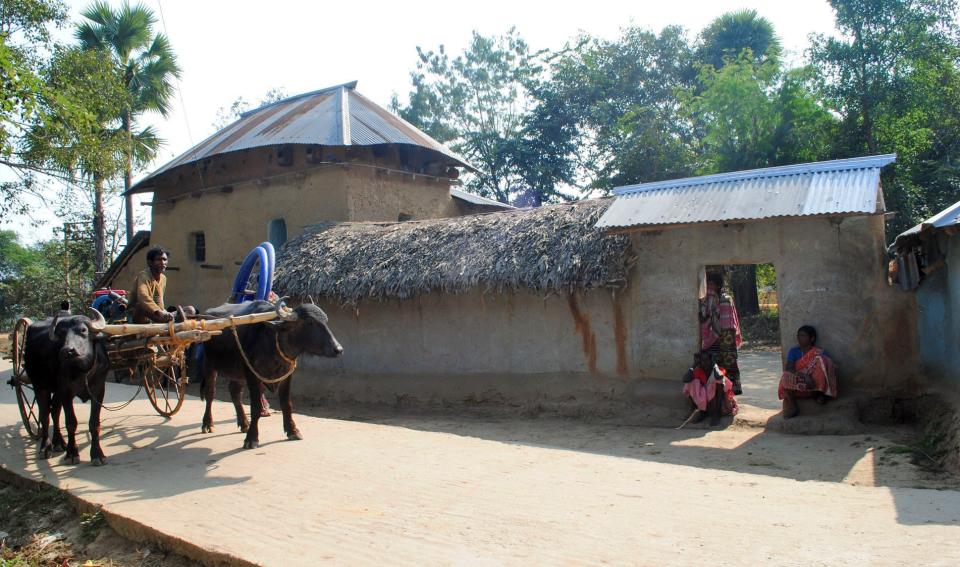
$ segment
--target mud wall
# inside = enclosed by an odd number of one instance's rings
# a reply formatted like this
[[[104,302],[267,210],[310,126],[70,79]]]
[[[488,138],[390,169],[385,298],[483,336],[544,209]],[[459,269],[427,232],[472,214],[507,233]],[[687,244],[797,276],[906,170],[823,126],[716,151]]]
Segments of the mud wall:
[[[859,392],[889,392],[916,389],[916,304],[911,295],[897,293],[886,285],[883,217],[863,217],[834,221],[818,218],[756,223],[737,226],[704,226],[633,235],[638,259],[627,288],[617,293],[605,290],[542,297],[528,292],[486,294],[476,291],[461,295],[429,294],[406,301],[363,302],[357,310],[325,304],[334,331],[346,349],[342,360],[306,359],[298,372],[297,392],[320,400],[395,403],[412,402],[525,405],[533,402],[641,404],[652,402],[677,405],[680,401],[678,382],[698,344],[697,310],[698,272],[703,265],[771,262],[776,265],[781,306],[781,330],[785,349],[792,346],[796,328],[806,323],[818,327],[822,345],[832,353],[841,370],[841,395]]]
[[[884,225],[881,215],[841,219],[815,218],[786,219],[727,226],[717,225],[634,234],[634,243],[642,270],[636,270],[634,283],[638,291],[638,312],[647,318],[649,331],[639,350],[644,375],[660,376],[675,374],[696,347],[696,274],[703,265],[773,263],[776,269],[780,307],[780,325],[783,353],[795,345],[795,332],[802,324],[817,327],[820,345],[831,353],[839,368],[841,395],[859,392],[909,393],[920,387],[916,333],[917,310],[915,298],[887,286]]]
[[[323,305],[331,318],[331,327],[346,350],[341,360],[306,358],[298,371],[297,394],[326,400],[371,403],[403,403],[524,405],[533,402],[574,402],[584,404],[631,400],[640,368],[636,363],[637,328],[630,328],[629,321],[637,321],[628,293],[617,293],[603,289],[584,293],[542,296],[527,292],[487,295],[477,291],[459,295],[430,294],[403,301],[361,303],[360,309]]]

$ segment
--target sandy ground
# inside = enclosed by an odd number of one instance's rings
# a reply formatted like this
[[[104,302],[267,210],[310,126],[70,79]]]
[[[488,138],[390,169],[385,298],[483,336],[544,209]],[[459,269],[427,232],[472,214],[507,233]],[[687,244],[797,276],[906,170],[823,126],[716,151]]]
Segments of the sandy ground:
[[[528,420],[373,415],[363,422],[302,415],[296,419],[305,441],[284,441],[279,414],[261,421],[261,448],[243,452],[230,407],[217,402],[215,433],[200,434],[201,401],[190,397],[172,421],[156,416],[143,395],[123,411],[108,413],[103,423],[107,467],[90,466],[86,434],[81,437],[82,465],[69,467],[58,458],[39,462],[23,431],[11,389],[0,389],[0,460],[7,471],[55,485],[88,502],[101,506],[111,526],[124,535],[159,540],[167,547],[195,559],[269,565],[425,565],[615,564],[619,565],[710,564],[721,565],[957,565],[960,561],[960,496],[955,479],[925,471],[891,449],[912,432],[886,428],[847,436],[794,436],[736,424],[723,430],[643,428],[550,419]],[[126,401],[137,388],[110,383],[109,403]]]

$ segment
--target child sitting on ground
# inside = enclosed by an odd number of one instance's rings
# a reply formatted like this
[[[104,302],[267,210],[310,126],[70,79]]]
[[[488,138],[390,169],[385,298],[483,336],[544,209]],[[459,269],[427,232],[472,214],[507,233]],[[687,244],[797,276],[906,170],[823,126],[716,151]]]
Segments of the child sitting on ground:
[[[688,370],[683,379],[684,384],[683,392],[697,410],[695,415],[689,420],[695,423],[702,421],[708,413],[711,417],[710,426],[719,424],[722,415],[736,415],[738,406],[734,396],[733,383],[726,375],[725,371],[716,364],[712,354],[706,351],[702,351],[694,355],[694,366]]]

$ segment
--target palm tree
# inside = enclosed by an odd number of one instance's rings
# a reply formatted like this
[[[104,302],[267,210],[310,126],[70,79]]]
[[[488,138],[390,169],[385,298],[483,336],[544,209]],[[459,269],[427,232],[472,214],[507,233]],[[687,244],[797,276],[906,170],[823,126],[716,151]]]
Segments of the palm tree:
[[[744,49],[750,49],[755,59],[759,62],[778,59],[781,53],[781,45],[771,22],[758,14],[755,10],[746,9],[738,11],[725,13],[711,22],[700,34],[701,44],[699,51],[699,57],[701,61],[718,69],[724,66],[726,59],[739,57]]]
[[[127,1],[115,11],[107,2],[97,1],[81,13],[85,20],[77,25],[76,36],[83,48],[108,53],[118,66],[128,95],[119,117],[126,141],[124,176],[124,192],[130,191],[134,166],[143,166],[154,158],[161,142],[150,130],[134,134],[134,128],[138,116],[147,111],[155,111],[167,117],[174,92],[173,79],[180,76],[180,69],[168,38],[160,33],[154,34],[153,29],[156,19],[151,9],[139,4],[133,6]],[[127,242],[134,236],[132,196],[126,195],[125,205]]]

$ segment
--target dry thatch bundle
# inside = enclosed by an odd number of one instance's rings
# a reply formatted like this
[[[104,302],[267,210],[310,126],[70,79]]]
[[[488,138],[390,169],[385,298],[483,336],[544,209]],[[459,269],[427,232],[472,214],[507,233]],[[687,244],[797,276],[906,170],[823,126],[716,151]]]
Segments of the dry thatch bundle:
[[[540,292],[563,292],[607,286],[618,287],[625,285],[629,267],[635,259],[629,236],[605,236],[594,225],[611,201],[600,199],[539,208],[451,218],[395,223],[322,223],[309,227],[303,235],[287,243],[278,254],[274,286],[284,294],[296,297],[323,297],[346,304],[356,304],[364,298],[409,298],[417,294],[435,291],[457,294],[477,287],[489,293],[526,288]]]

